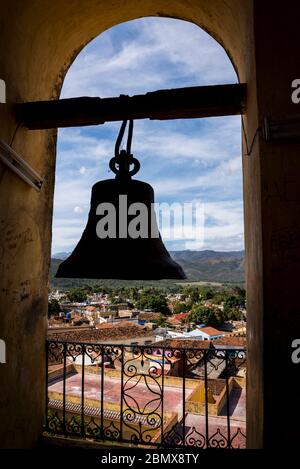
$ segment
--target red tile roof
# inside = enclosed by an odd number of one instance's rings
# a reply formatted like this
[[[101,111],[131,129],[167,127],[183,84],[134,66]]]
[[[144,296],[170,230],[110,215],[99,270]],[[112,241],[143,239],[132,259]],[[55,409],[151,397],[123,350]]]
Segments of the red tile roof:
[[[208,340],[186,339],[167,339],[153,343],[153,347],[168,347],[177,349],[181,348],[194,349],[206,349],[212,347],[212,343]]]
[[[201,327],[203,328],[198,328],[200,332],[204,332],[210,336],[221,335],[223,334],[223,332],[216,329],[212,327]]]
[[[230,336],[226,336],[219,339],[214,340],[213,344],[214,343],[216,345],[224,345],[233,346],[246,347],[247,344],[246,339],[245,337],[238,337]]]
[[[181,321],[181,320],[186,318],[187,317],[189,313],[187,312],[184,312],[174,315],[174,319],[179,320],[177,321]]]
[[[99,329],[110,329],[114,327],[115,326],[111,323],[103,323],[99,324],[96,324],[96,328]]]
[[[160,317],[160,313],[154,312],[141,312],[138,317],[138,319],[148,321],[159,321]]]
[[[98,329],[113,329],[121,327],[137,327],[133,322],[127,321],[121,321],[117,322],[114,322],[97,324],[96,327]],[[139,327],[141,326],[137,326]]]
[[[80,328],[70,328],[66,331],[57,329],[54,331],[48,328],[48,338],[54,340],[60,340],[84,342],[93,342],[100,343],[103,341],[111,341],[112,344],[114,340],[142,337],[151,335],[151,333],[146,327],[133,324],[126,321],[118,324],[112,324],[113,327],[103,327],[86,330],[80,330]]]
[[[142,326],[138,326],[134,323],[130,321],[121,321],[114,324],[117,327],[140,327]]]

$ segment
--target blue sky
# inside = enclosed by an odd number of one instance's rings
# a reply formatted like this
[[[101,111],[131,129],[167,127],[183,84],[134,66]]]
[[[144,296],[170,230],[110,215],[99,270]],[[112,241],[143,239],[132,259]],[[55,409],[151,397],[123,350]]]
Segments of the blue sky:
[[[204,239],[202,243],[186,240],[164,240],[169,249],[195,249],[238,250],[243,249],[243,219],[240,116],[164,121],[135,120],[132,150],[141,163],[141,170],[135,178],[150,183],[155,190],[156,202],[197,202],[202,204],[204,209]],[[173,19],[147,18],[125,23],[106,31],[89,44],[78,56],[66,76],[61,97],[90,96],[108,97],[123,94],[132,95],[165,88],[230,83],[237,83],[237,78],[231,63],[222,47],[206,33],[193,24]],[[54,207],[52,252],[71,251],[77,243],[86,224],[89,208],[91,188],[96,181],[114,177],[108,169],[120,123],[107,123],[103,125],[59,130]]]

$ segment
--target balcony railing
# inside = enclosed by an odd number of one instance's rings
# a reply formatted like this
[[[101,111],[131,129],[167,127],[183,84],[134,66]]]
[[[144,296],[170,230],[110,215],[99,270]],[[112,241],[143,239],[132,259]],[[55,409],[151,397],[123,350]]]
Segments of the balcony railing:
[[[193,349],[164,347],[154,344],[150,346],[130,345],[114,345],[91,343],[83,343],[47,340],[47,377],[46,416],[45,431],[51,434],[88,439],[108,443],[113,442],[150,447],[242,448],[246,447],[245,412],[246,350],[242,349],[197,348]]]

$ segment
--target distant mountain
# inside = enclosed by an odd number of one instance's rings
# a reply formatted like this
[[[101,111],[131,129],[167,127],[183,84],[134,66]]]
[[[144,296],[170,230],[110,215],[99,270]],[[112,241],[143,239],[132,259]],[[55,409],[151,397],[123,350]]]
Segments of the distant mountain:
[[[232,282],[244,282],[244,251],[219,252],[210,250],[200,251],[192,251],[186,250],[184,251],[173,251],[171,254],[175,261],[181,265],[187,276],[188,280],[198,281],[221,282],[219,283]]]
[[[180,264],[186,273],[188,281],[197,281],[227,283],[240,283],[244,281],[244,251],[219,252],[210,250],[200,251],[195,251],[186,250],[182,251],[169,251],[174,260]],[[51,261],[50,284],[54,287],[76,287],[88,284],[95,285],[103,282],[93,279],[71,279],[53,278],[59,265],[70,254],[65,252],[55,253]],[[130,281],[108,280],[104,282],[111,286],[119,286],[120,283],[130,285]],[[148,283],[157,284],[154,282],[141,282],[134,283]],[[176,283],[173,281],[168,281],[168,283]],[[162,281],[161,284],[167,281]]]
[[[54,254],[53,254],[52,258],[60,260],[65,260],[70,254],[70,252],[59,252]]]

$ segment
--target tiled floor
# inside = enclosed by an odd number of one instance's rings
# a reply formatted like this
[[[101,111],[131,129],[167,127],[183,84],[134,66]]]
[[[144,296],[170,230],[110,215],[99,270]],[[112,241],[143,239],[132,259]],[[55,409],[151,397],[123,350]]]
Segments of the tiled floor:
[[[245,418],[245,389],[233,389],[230,396],[230,436],[228,430],[226,412],[226,405],[223,409],[220,416],[216,417],[209,416],[208,429],[206,427],[206,420],[204,415],[190,413],[186,414],[186,445],[195,445],[195,441],[203,442],[203,437],[206,438],[206,431],[211,446],[218,445],[222,447],[223,441],[227,444],[229,436],[232,441],[232,446],[237,447],[244,448],[246,441],[245,437],[246,429]],[[124,408],[129,407],[139,408],[141,413],[147,413],[154,410],[161,411],[161,390],[157,382],[148,377],[146,382],[144,377],[138,382],[124,377],[125,401]],[[182,388],[164,386],[164,393],[163,397],[164,411],[168,411],[177,412],[179,421],[182,417]],[[120,404],[121,398],[121,383],[120,379],[105,376],[103,388],[104,388],[104,403]],[[101,375],[85,373],[84,393],[85,398],[99,400],[101,400]],[[81,397],[81,373],[70,376],[66,380],[66,394]],[[63,393],[63,381],[59,381],[49,386],[49,391]],[[194,389],[186,389],[186,400],[192,393]],[[180,424],[178,427],[178,433],[182,433],[182,428]]]
[[[158,404],[161,396],[161,392],[158,383],[147,376],[147,383],[144,378],[138,382],[131,380],[124,379],[125,399],[129,406],[135,406],[136,402],[142,409],[147,405],[147,410],[155,408]],[[181,416],[182,410],[182,389],[174,387],[164,386],[164,407],[165,411],[177,411]],[[104,402],[115,403],[120,403],[121,397],[121,382],[118,378],[105,377],[104,382]],[[101,400],[101,376],[93,374],[85,374],[84,392],[85,398],[92,399]],[[81,375],[77,374],[66,378],[66,395],[81,396]],[[63,381],[59,381],[49,386],[49,391],[59,392],[63,393]],[[194,389],[186,389],[186,399],[190,396]],[[149,405],[149,401],[153,401],[153,403]]]

